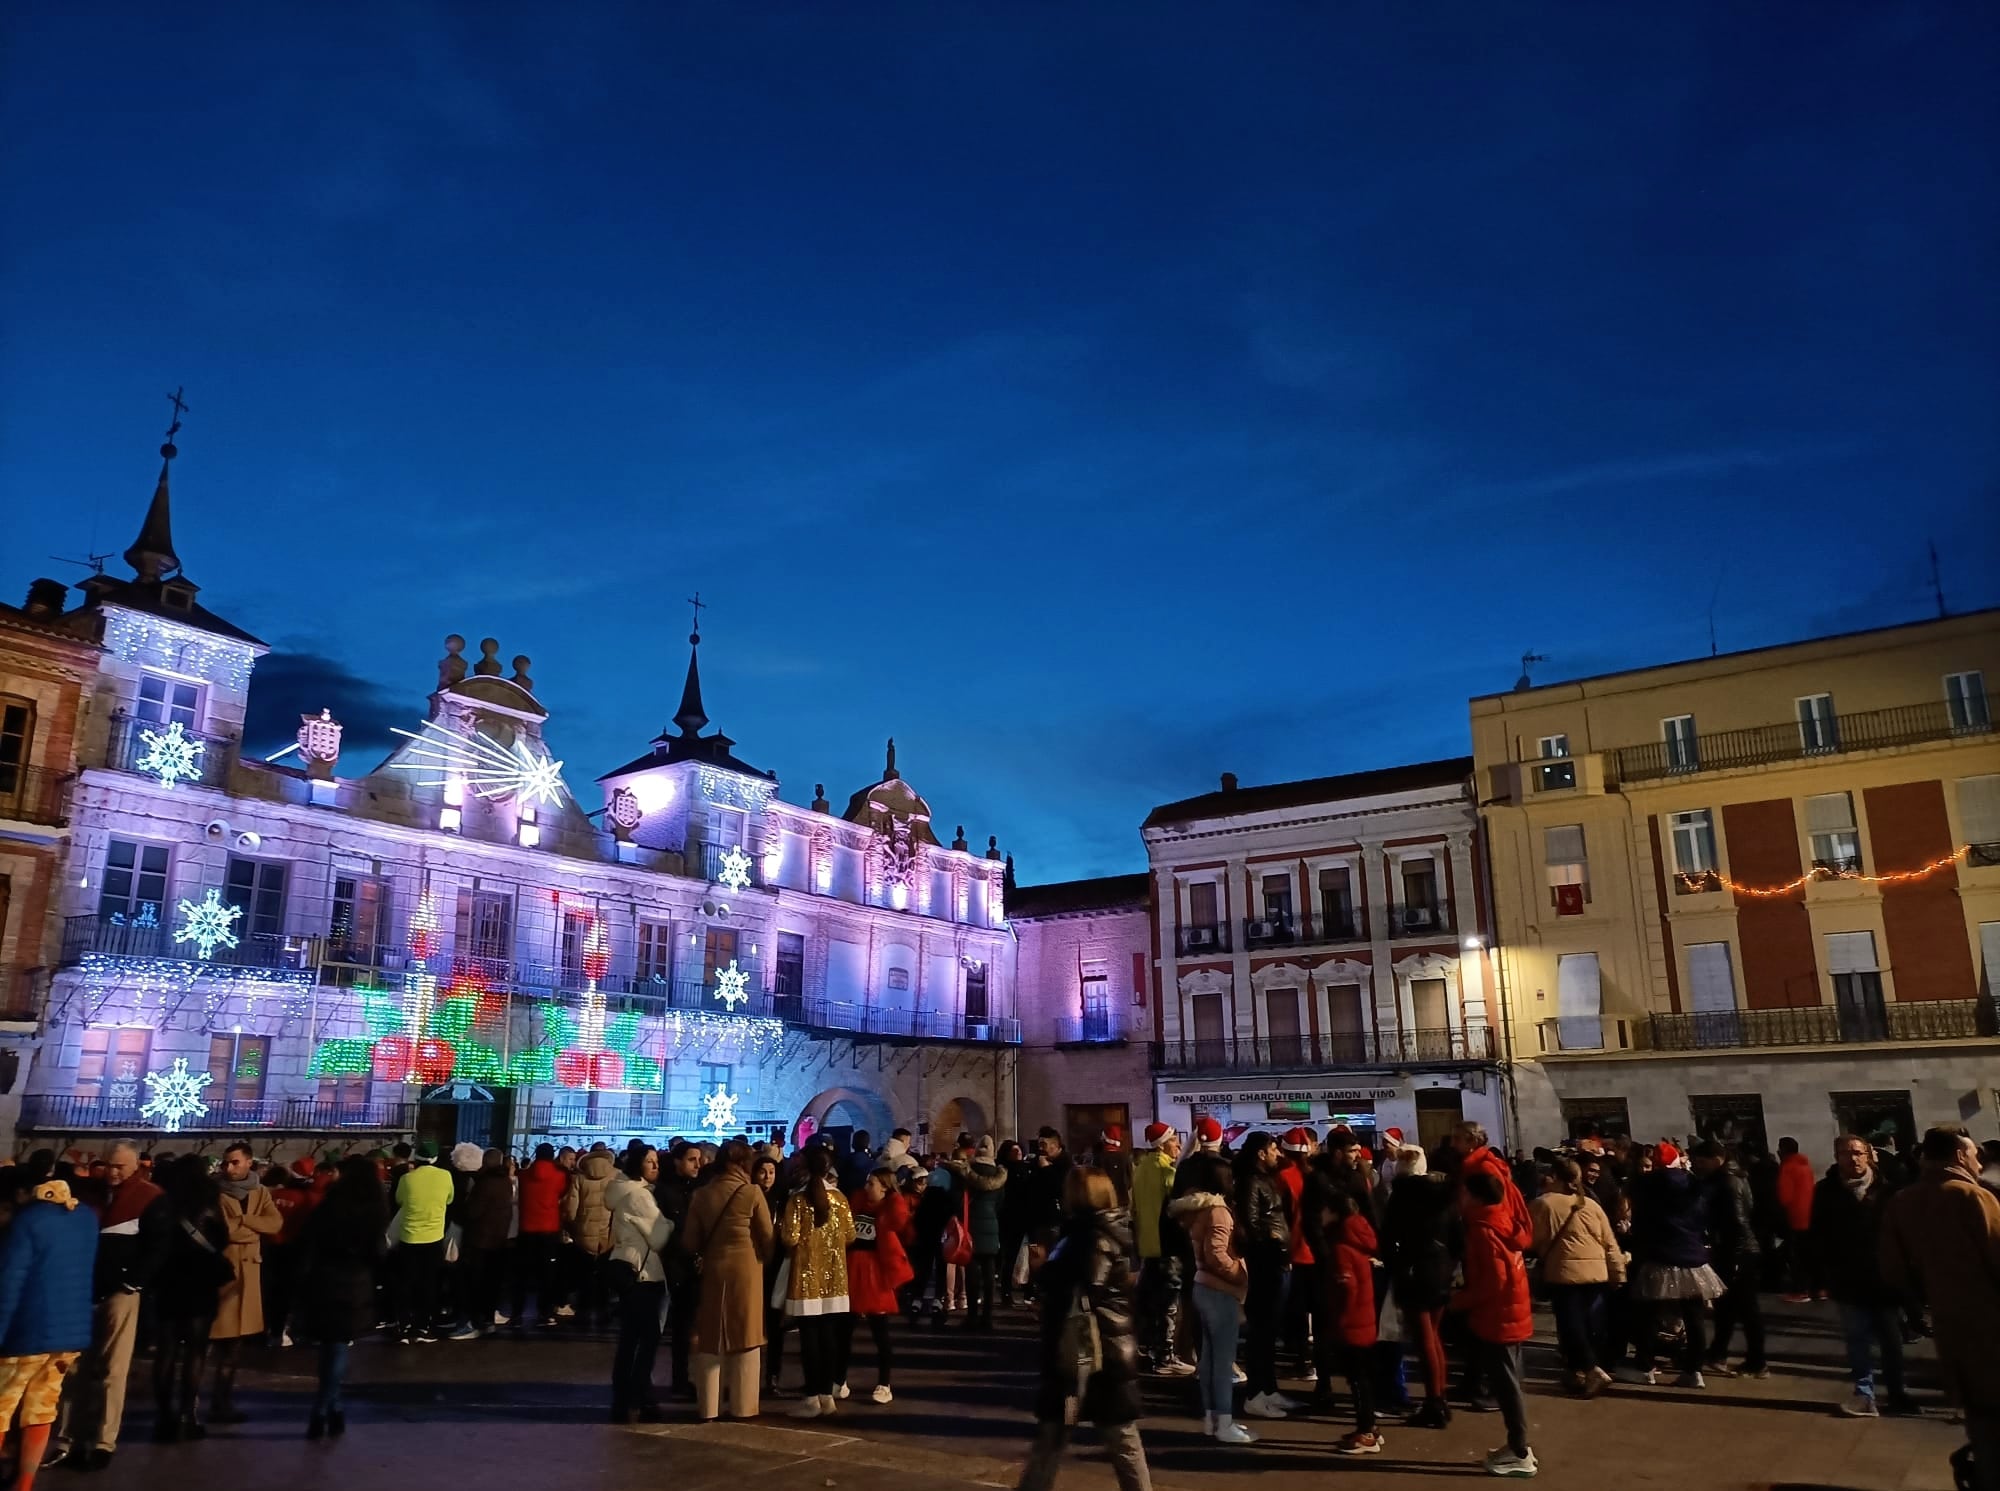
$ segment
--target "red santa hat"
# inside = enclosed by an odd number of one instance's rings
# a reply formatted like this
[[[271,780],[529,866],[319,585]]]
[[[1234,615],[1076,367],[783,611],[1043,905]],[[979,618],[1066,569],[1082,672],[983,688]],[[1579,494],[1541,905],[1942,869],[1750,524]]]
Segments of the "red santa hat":
[[[1121,1125],[1109,1125],[1100,1133],[1100,1148],[1107,1152],[1121,1152],[1124,1148],[1124,1133]]]
[[[1399,1127],[1390,1127],[1384,1130],[1384,1137],[1388,1144],[1394,1147],[1401,1147],[1404,1142],[1404,1133]]]
[[[1677,1146],[1670,1141],[1663,1141],[1657,1146],[1656,1157],[1658,1165],[1663,1168],[1672,1168],[1680,1161],[1680,1152]]]
[[[1223,1131],[1221,1124],[1212,1117],[1204,1116],[1194,1123],[1194,1133],[1198,1142],[1205,1145],[1217,1145],[1222,1141]]]
[[[1165,1122],[1156,1120],[1148,1125],[1143,1132],[1145,1140],[1148,1146],[1156,1148],[1168,1138],[1176,1133],[1175,1129]]]
[[[1310,1148],[1313,1136],[1303,1127],[1292,1127],[1280,1138],[1280,1146],[1283,1151],[1290,1154],[1306,1154]]]

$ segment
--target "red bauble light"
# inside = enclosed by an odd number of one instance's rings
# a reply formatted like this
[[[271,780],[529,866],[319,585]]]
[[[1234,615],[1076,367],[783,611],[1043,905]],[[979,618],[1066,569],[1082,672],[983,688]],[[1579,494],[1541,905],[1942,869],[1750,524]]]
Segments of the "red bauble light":
[[[433,1085],[448,1082],[455,1067],[456,1055],[455,1048],[447,1041],[436,1038],[427,1038],[417,1043],[414,1054],[414,1067],[421,1081]]]
[[[567,1087],[583,1087],[589,1084],[591,1073],[591,1059],[589,1053],[574,1049],[567,1049],[558,1054],[555,1065],[555,1074],[558,1082]]]
[[[623,1087],[625,1071],[624,1058],[619,1052],[600,1052],[592,1057],[590,1064],[590,1080],[593,1087],[604,1090],[615,1090]]]
[[[411,1040],[402,1036],[386,1036],[376,1042],[373,1058],[373,1075],[376,1080],[397,1083],[408,1080],[412,1072],[413,1050]]]

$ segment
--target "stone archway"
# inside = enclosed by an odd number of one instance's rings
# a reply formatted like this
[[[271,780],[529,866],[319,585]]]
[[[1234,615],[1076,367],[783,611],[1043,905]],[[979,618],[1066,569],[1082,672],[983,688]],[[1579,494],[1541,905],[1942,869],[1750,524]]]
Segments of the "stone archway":
[[[822,1090],[805,1105],[793,1127],[794,1143],[801,1143],[823,1128],[840,1127],[866,1130],[874,1143],[879,1144],[894,1129],[893,1115],[887,1103],[877,1094],[863,1089],[837,1087]]]
[[[931,1148],[937,1152],[943,1152],[963,1132],[969,1134],[976,1140],[983,1135],[991,1133],[985,1108],[974,1098],[960,1096],[947,1101],[938,1111],[931,1130]]]

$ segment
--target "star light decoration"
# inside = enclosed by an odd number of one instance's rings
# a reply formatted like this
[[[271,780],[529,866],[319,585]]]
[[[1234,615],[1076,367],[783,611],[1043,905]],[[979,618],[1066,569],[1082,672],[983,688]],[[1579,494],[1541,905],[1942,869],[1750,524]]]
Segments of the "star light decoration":
[[[243,915],[242,907],[222,902],[216,889],[209,887],[200,903],[181,899],[179,906],[182,922],[172,936],[175,943],[194,942],[198,956],[205,961],[211,959],[218,946],[233,950],[241,944],[232,927]]]
[[[715,1091],[704,1098],[705,1112],[701,1126],[712,1131],[718,1139],[736,1126],[737,1095],[729,1093],[723,1083],[718,1082]]]
[[[752,859],[740,847],[730,846],[721,858],[717,881],[722,886],[733,891],[741,891],[751,884]]]
[[[739,1004],[747,1002],[749,974],[738,967],[733,958],[727,967],[717,970],[714,997],[732,1011]]]
[[[205,1117],[209,1110],[200,1095],[213,1079],[207,1071],[189,1072],[186,1057],[176,1057],[172,1069],[165,1073],[147,1072],[144,1079],[150,1095],[139,1111],[142,1118],[158,1121],[166,1132],[178,1132],[185,1117]]]
[[[181,722],[173,721],[161,733],[147,728],[140,731],[140,737],[147,747],[134,763],[136,769],[153,776],[170,790],[179,780],[200,780],[206,744],[202,739],[187,734]]]
[[[511,796],[523,804],[559,805],[567,791],[560,773],[563,763],[535,750],[519,737],[506,749],[476,731],[466,736],[426,719],[423,734],[392,727],[392,732],[416,743],[415,760],[391,762],[393,769],[432,772],[433,779],[416,784],[429,787],[450,785],[455,778],[464,780],[481,799],[491,801]]]

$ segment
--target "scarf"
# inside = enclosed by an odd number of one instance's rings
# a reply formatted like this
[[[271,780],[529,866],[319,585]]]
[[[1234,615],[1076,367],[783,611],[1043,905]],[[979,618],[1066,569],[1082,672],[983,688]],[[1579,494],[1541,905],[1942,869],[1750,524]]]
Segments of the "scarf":
[[[60,1205],[67,1210],[75,1210],[78,1204],[77,1200],[73,1197],[66,1182],[59,1179],[53,1179],[33,1188],[32,1195],[38,1200]]]
[[[225,1176],[218,1175],[217,1179],[223,1193],[242,1203],[247,1203],[250,1194],[261,1186],[260,1180],[253,1173],[238,1181],[233,1181]]]

